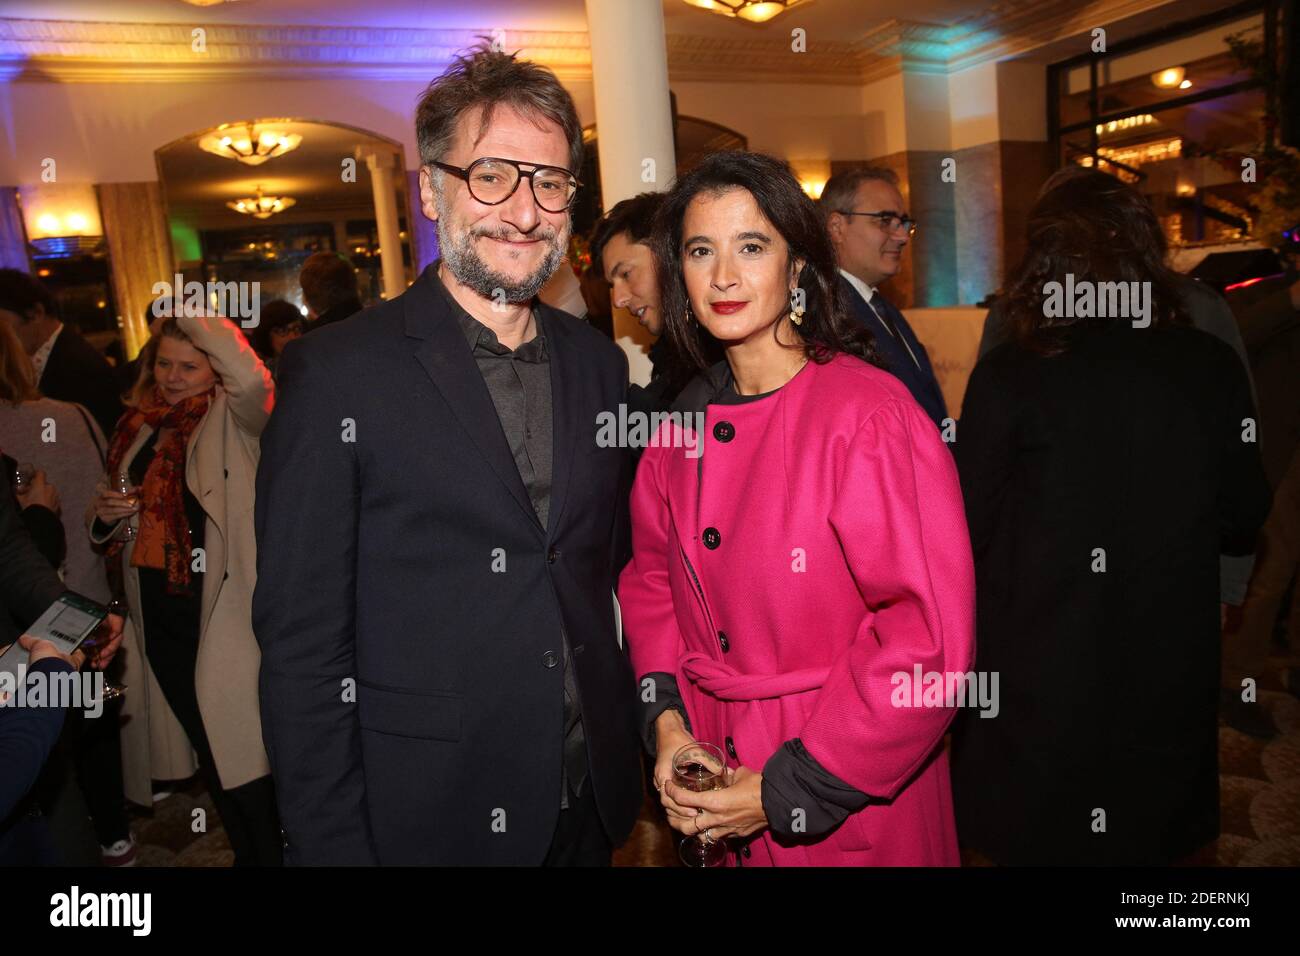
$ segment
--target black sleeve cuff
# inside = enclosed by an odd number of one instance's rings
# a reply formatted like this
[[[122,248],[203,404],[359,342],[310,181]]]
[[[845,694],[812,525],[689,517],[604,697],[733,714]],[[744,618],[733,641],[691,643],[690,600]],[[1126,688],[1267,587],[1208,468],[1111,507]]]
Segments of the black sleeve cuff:
[[[782,745],[764,765],[761,789],[762,804],[771,829],[776,834],[796,839],[822,836],[841,824],[850,814],[866,806],[871,797],[830,774],[807,752],[799,738],[793,738]]]
[[[656,755],[656,738],[655,721],[665,710],[674,709],[680,713],[689,733],[690,730],[689,718],[686,712],[675,676],[666,672],[651,672],[642,676],[639,682],[639,698],[641,709],[641,721],[640,726],[643,745],[651,756]]]

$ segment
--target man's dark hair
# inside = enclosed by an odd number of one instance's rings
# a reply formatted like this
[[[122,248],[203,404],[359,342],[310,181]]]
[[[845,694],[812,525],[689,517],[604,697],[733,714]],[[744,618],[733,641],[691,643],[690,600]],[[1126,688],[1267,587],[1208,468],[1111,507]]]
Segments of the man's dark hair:
[[[654,218],[666,194],[659,192],[646,192],[617,203],[599,220],[592,233],[590,244],[591,265],[597,275],[604,276],[603,252],[607,244],[617,235],[626,233],[631,241],[648,245],[652,233]]]
[[[18,269],[0,269],[0,309],[14,312],[28,322],[32,317],[31,312],[35,305],[42,305],[47,316],[58,318],[57,302],[54,297],[44,285],[27,273]]]
[[[464,55],[460,55],[444,73],[430,83],[421,97],[416,114],[416,133],[421,165],[443,160],[453,141],[460,116],[479,109],[477,141],[487,129],[497,106],[510,106],[528,117],[549,119],[560,127],[569,143],[569,170],[576,176],[582,165],[583,155],[582,128],[572,98],[550,69],[493,49],[485,42]],[[504,158],[528,161],[531,157],[509,156]]]
[[[341,254],[329,252],[319,252],[309,257],[304,264],[299,276],[304,299],[317,316],[336,306],[352,303],[360,307],[358,285],[353,265]]]
[[[818,200],[818,207],[824,220],[829,218],[831,213],[851,211],[858,188],[862,183],[872,181],[881,181],[897,189],[899,185],[898,175],[891,169],[875,166],[865,166],[834,174],[825,184]]]

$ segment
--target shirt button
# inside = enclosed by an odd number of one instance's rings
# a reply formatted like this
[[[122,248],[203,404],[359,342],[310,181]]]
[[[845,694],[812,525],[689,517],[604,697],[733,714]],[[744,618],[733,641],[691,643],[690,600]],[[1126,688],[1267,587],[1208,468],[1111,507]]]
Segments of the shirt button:
[[[725,738],[725,744],[728,755],[733,759],[738,759],[736,748],[735,748],[733,739],[730,735]]]
[[[708,527],[703,532],[702,539],[705,547],[711,550],[715,550],[720,546],[721,540],[720,532],[716,528]]]
[[[542,662],[545,667],[549,669],[556,667],[559,661],[559,658],[556,652],[547,650],[542,656]]]
[[[729,640],[725,632],[719,630],[718,635],[719,644],[724,653],[729,651]]]
[[[716,440],[722,443],[730,442],[735,436],[735,429],[733,424],[727,421],[720,421],[714,425],[713,433]]]

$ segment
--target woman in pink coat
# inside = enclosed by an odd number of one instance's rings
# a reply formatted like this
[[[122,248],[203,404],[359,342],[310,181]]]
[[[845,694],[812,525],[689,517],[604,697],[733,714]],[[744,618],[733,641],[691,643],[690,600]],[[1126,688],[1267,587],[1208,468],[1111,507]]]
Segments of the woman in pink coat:
[[[756,865],[957,865],[959,860],[943,739],[955,702],[920,687],[968,669],[973,656],[974,571],[954,461],[934,426],[903,385],[875,365],[869,337],[840,307],[833,253],[817,212],[783,163],[751,153],[719,153],[682,178],[666,199],[655,241],[664,312],[675,346],[701,366],[699,325],[723,343],[727,356],[678,399],[687,421],[665,423],[641,460],[632,497],[633,557],[618,585],[624,628],[646,706],[646,744],[657,757],[654,778],[673,828],[711,841],[730,837],[731,863]],[[671,755],[696,738],[724,749],[731,786],[697,794],[673,785]]]

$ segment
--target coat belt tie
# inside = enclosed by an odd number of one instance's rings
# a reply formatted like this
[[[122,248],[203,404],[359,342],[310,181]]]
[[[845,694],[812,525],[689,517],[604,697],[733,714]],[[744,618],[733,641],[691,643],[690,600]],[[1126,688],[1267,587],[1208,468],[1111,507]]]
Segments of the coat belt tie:
[[[678,661],[682,671],[698,689],[720,700],[743,701],[776,698],[816,690],[823,686],[830,673],[830,667],[808,668],[772,674],[755,674],[743,673],[700,652],[690,652]]]

